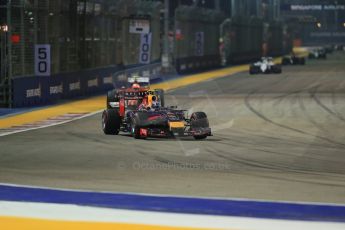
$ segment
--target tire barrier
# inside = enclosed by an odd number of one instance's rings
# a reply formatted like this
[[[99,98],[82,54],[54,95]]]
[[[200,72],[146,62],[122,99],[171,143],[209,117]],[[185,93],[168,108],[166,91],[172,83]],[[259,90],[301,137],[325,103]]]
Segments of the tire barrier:
[[[87,70],[79,72],[59,74],[47,77],[43,76],[35,76],[17,77],[12,79],[12,107],[26,107],[44,105],[53,103],[63,99],[71,99],[79,97],[96,95],[97,94],[103,93],[115,87],[120,87],[127,84],[127,78],[135,75],[148,76],[153,80],[160,77],[161,67],[160,62],[155,64],[147,65],[126,69],[117,66],[98,69]]]

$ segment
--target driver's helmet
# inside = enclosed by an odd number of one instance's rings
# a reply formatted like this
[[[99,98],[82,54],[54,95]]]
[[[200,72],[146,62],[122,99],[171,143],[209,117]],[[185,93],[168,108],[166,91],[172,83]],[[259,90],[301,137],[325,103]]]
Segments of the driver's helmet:
[[[158,109],[160,106],[160,104],[156,95],[153,95],[152,98],[151,104],[152,103],[151,107],[154,109]]]
[[[135,80],[132,84],[131,88],[134,89],[140,89],[140,84],[136,81]]]

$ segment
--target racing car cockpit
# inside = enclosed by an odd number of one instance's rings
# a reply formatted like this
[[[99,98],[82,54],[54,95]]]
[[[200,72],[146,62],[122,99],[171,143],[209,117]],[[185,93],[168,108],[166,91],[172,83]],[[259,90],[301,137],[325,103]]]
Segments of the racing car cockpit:
[[[138,110],[145,111],[145,110],[148,111],[148,110],[153,111],[159,109],[161,107],[161,103],[160,103],[158,98],[157,95],[153,94],[149,91],[147,96],[146,96],[142,99],[141,103],[138,107]]]

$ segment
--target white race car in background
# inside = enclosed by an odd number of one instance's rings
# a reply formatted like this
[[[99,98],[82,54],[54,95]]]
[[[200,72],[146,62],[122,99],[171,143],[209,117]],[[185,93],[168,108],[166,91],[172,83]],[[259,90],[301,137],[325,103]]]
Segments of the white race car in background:
[[[309,59],[325,59],[327,58],[327,54],[325,49],[323,48],[317,48],[315,49],[311,49],[309,52]]]
[[[267,73],[265,74],[272,73],[278,73],[276,74],[282,73],[282,70],[281,65],[275,64],[272,57],[262,57],[261,60],[250,65],[249,73],[252,74]]]

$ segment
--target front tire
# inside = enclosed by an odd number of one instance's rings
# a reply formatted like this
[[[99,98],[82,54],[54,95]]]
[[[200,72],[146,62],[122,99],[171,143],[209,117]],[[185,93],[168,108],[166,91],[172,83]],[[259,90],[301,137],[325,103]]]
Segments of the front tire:
[[[133,118],[132,117],[131,126],[131,132],[132,136],[136,139],[144,139],[147,138],[140,135],[140,130],[145,124],[146,119],[147,121],[147,116],[146,112],[137,112]]]
[[[140,133],[140,128],[138,122],[136,118],[134,118],[131,123],[131,133],[133,137],[133,138],[138,139],[140,139],[141,138]]]
[[[113,109],[107,109],[106,111],[105,109],[102,115],[102,128],[103,132],[107,135],[118,135],[119,133],[120,128],[121,124],[121,119],[119,114],[118,111],[117,111]]]
[[[190,122],[191,120],[190,126],[192,130],[194,129],[205,128],[209,128],[209,122],[207,116],[204,112],[196,112],[192,114],[191,117]],[[206,134],[204,135],[198,135],[192,136],[195,138],[193,139],[199,140],[206,139],[208,135]]]

